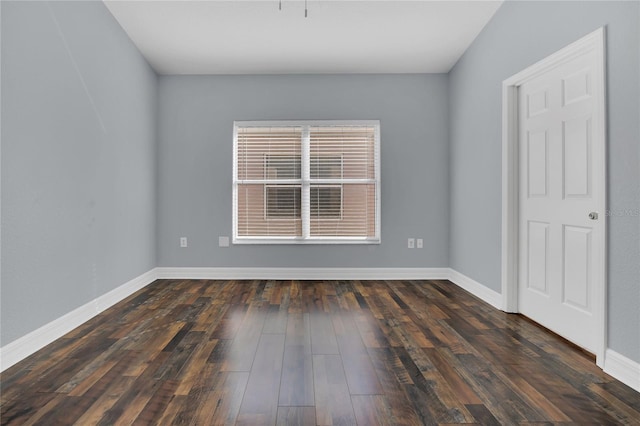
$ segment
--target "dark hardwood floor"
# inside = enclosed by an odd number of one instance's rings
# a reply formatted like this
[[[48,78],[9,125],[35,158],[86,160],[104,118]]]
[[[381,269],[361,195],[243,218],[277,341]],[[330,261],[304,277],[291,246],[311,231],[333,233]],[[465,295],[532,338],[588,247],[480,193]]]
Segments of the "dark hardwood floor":
[[[325,425],[542,424],[640,424],[640,394],[603,373],[586,354],[520,316],[502,313],[446,281],[241,281],[159,280],[1,374],[1,424],[89,425],[222,424],[253,425]]]

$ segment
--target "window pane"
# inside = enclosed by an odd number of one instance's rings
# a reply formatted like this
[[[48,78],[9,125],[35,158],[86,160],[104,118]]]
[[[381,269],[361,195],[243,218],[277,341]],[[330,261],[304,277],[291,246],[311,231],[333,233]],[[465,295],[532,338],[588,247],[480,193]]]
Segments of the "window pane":
[[[266,186],[266,218],[300,218],[301,214],[301,190],[300,186],[295,186],[284,185],[280,186]]]
[[[338,179],[342,178],[342,155],[311,155],[310,162],[310,179]]]
[[[301,156],[290,156],[267,154],[265,156],[265,179],[301,179]]]
[[[237,165],[237,179],[243,180],[256,179],[283,179],[300,178],[301,138],[302,132],[301,127],[239,127],[236,129],[237,135],[237,145],[235,154]],[[294,163],[289,165],[289,160]]]
[[[287,207],[283,197],[271,197],[275,202],[270,203],[273,218],[267,218],[267,186],[260,184],[240,184],[237,189],[237,237],[275,237],[282,236],[289,237],[302,235],[302,228],[299,210],[299,200],[297,206],[297,213],[294,208]],[[295,188],[286,188],[284,192],[293,190],[300,194],[300,187]],[[279,189],[269,193],[278,195]]]
[[[341,177],[352,179],[375,179],[375,144],[376,134],[374,126],[311,126],[310,131],[310,150],[311,158],[335,158],[340,157],[342,173]],[[331,162],[326,162],[326,168],[331,168]],[[326,176],[317,176],[318,179]]]
[[[342,190],[341,186],[322,187],[312,186],[310,189],[310,213],[312,217],[333,218],[340,218],[342,209]]]
[[[332,236],[339,237],[367,237],[371,238],[375,237],[376,227],[376,188],[375,184],[342,184],[341,189],[342,203],[341,210],[341,214],[338,218],[320,215],[311,215],[310,222],[310,235],[328,237]],[[329,201],[329,206],[334,206],[338,203],[332,204]],[[326,197],[329,200],[337,198]],[[328,207],[327,212],[331,211]],[[335,191],[332,195],[335,197]]]

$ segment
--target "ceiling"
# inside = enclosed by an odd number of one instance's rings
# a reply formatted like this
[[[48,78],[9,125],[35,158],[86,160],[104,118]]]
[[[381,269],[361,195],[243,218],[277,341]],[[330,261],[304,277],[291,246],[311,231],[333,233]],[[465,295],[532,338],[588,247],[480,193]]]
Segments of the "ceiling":
[[[423,1],[351,1],[307,0],[308,17],[305,17],[305,0],[283,0],[279,11],[279,0],[245,1],[213,1],[103,0],[107,7],[154,69],[161,74],[299,74],[322,73],[441,73],[449,71],[497,10],[503,1]]]

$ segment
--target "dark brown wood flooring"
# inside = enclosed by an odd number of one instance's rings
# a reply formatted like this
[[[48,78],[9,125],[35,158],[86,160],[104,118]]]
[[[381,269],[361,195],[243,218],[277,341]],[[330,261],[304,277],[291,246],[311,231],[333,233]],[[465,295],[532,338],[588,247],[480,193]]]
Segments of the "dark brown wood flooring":
[[[531,425],[572,424],[588,425],[640,424],[640,394],[603,373],[586,354],[520,316],[502,313],[446,281],[243,281],[159,280],[1,374],[1,424],[86,425],[145,425],[168,424],[215,425],[336,425],[527,424]]]

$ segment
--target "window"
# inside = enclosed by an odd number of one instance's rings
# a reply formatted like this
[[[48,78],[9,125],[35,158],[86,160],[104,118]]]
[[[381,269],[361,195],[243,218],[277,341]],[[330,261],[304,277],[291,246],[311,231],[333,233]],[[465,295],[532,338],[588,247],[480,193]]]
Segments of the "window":
[[[234,243],[376,243],[380,242],[379,121],[338,122],[334,121],[314,121],[310,122],[234,122],[233,233]]]

